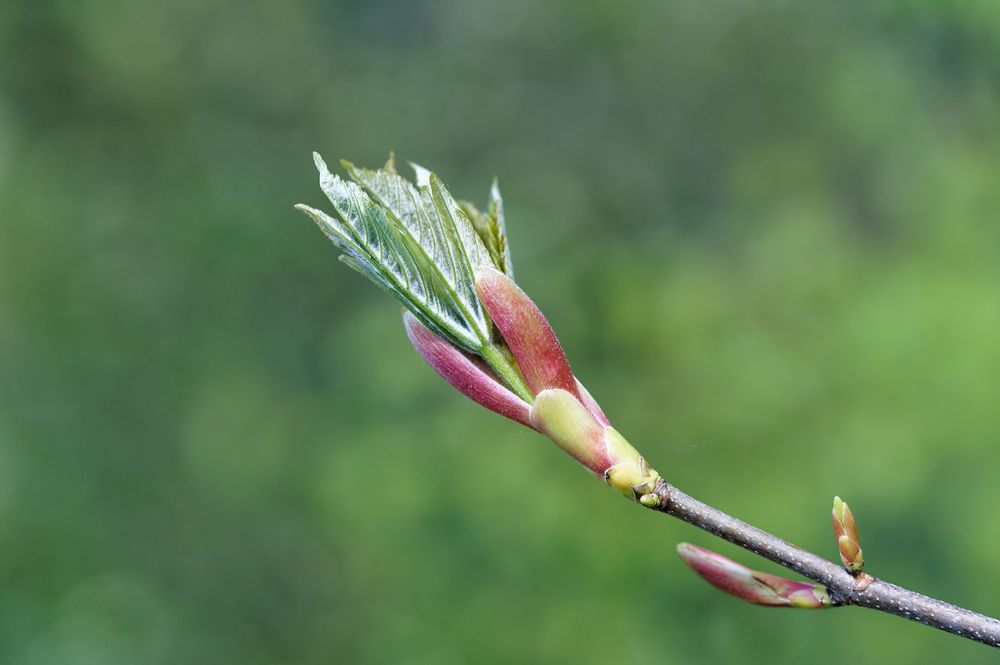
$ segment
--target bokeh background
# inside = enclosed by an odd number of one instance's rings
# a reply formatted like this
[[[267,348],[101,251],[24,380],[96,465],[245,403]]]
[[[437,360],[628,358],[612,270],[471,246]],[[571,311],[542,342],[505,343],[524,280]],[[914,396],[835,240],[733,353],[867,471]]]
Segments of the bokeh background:
[[[580,375],[622,431],[675,483],[696,496],[815,551],[835,557],[829,513],[834,493],[848,498],[859,520],[870,570],[896,582],[993,615],[1000,614],[1000,408],[1000,6],[995,2],[760,2],[666,3],[622,1],[282,2],[13,0],[0,9],[0,660],[19,665],[411,663],[994,663],[991,650],[893,617],[856,609],[819,613],[762,610],[724,597],[688,573],[672,550],[687,539],[767,570],[777,569],[680,523],[639,509],[613,495],[543,439],[468,403],[425,367],[404,339],[397,304],[337,262],[335,250],[292,204],[323,204],[309,152],[377,166],[390,150],[436,169],[459,196],[483,203],[494,174],[501,179],[518,280],[546,310]]]

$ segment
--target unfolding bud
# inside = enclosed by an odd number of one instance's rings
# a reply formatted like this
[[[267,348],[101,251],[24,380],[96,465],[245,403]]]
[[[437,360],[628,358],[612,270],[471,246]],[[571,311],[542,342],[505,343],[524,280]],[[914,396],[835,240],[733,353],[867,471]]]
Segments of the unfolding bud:
[[[855,520],[851,511],[847,504],[839,496],[834,498],[834,504],[832,513],[834,529],[838,544],[841,560],[844,566],[850,573],[855,574],[861,572],[864,562],[860,541]]]
[[[830,594],[824,585],[796,581],[750,569],[712,551],[686,543],[680,543],[677,547],[678,554],[691,569],[703,579],[722,591],[753,604],[768,606],[819,609],[831,606]]]
[[[545,434],[564,450],[622,494],[650,507],[658,503],[654,488],[659,476],[636,450],[612,427],[598,404],[573,374],[563,351],[551,327],[535,303],[506,274],[489,267],[482,269],[476,281],[477,292],[484,307],[501,334],[534,400],[530,407],[529,418],[531,426]]]
[[[405,307],[404,322],[410,340],[426,361],[450,384],[478,404],[515,421],[542,432],[615,489],[651,508],[660,502],[654,489],[659,476],[612,426],[600,407],[575,377],[554,332],[534,302],[511,280],[510,259],[500,194],[494,182],[489,209],[483,214],[470,204],[458,204],[434,173],[415,166],[416,184],[397,174],[393,156],[382,170],[361,169],[348,162],[342,162],[353,183],[331,173],[319,155],[314,155],[322,187],[337,213],[335,217],[308,206],[297,206],[311,217],[342,252],[345,262],[397,299]]]

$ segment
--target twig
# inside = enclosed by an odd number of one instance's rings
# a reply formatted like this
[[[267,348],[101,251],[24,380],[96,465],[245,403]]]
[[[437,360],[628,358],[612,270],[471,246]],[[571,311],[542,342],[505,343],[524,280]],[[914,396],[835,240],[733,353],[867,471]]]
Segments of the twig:
[[[897,586],[863,573],[855,577],[839,566],[705,504],[695,499],[660,479],[654,490],[660,500],[654,509],[675,517],[798,573],[828,587],[834,605],[856,605],[889,613],[995,647],[1000,647],[1000,621]]]
[[[545,435],[611,487],[643,505],[674,516],[758,554],[823,585],[801,583],[747,569],[716,554],[682,543],[678,551],[693,570],[717,587],[752,603],[814,608],[854,604],[894,614],[1000,648],[1000,621],[905,590],[862,573],[864,559],[852,513],[838,497],[831,512],[844,569],[693,499],[665,482],[632,445],[613,427],[595,400],[575,377],[555,334],[535,303],[512,279],[502,202],[496,183],[491,189],[488,211],[482,214],[469,204],[457,204],[436,175],[416,166],[416,185],[398,175],[393,156],[381,170],[359,169],[344,161],[352,183],[330,173],[320,155],[314,155],[322,186],[340,218],[300,205],[345,255],[341,259],[402,302],[407,333],[418,352],[449,383],[478,404]]]

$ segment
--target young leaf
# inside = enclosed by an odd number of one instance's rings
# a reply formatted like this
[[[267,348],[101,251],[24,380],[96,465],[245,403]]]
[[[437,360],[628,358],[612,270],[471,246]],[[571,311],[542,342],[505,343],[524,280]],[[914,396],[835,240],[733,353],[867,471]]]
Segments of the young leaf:
[[[427,172],[418,179],[427,184],[417,187],[394,171],[394,160],[391,155],[385,169],[376,170],[359,168],[347,160],[340,162],[352,179],[366,191],[377,205],[383,208],[394,221],[403,227],[429,259],[429,264],[450,293],[453,302],[473,328],[478,338],[484,343],[491,335],[491,327],[475,293],[475,277],[482,265],[491,265],[490,257],[465,215],[457,210],[457,206],[436,175]]]
[[[385,205],[373,201],[358,185],[331,174],[319,154],[315,156],[321,186],[333,205],[340,219],[304,205],[296,206],[311,217],[324,232],[345,254],[344,261],[391,294],[433,331],[465,349],[478,353],[491,338],[491,325],[476,296],[472,265],[455,229],[449,230],[438,218],[443,216],[439,205],[432,206],[435,218],[416,228],[419,236]],[[421,192],[416,209],[420,215],[430,215],[429,202],[434,201],[429,187],[427,193]],[[482,256],[487,254],[480,244]],[[446,201],[439,193],[436,198]]]
[[[488,209],[488,219],[490,223],[489,229],[498,258],[502,259],[501,270],[514,280],[513,268],[511,261],[510,249],[507,239],[502,197],[499,190],[498,181],[494,178],[490,193],[490,203]]]
[[[486,248],[495,266],[501,271],[513,279],[513,271],[510,256],[510,250],[507,240],[502,199],[495,179],[490,190],[490,199],[486,213],[479,211],[472,203],[465,201],[460,202],[461,206]]]

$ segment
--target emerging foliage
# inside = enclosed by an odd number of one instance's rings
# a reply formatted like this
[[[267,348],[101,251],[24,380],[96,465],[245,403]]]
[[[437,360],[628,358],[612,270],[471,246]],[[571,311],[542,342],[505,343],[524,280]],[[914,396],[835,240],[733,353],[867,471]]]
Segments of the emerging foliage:
[[[576,378],[552,329],[535,303],[512,280],[501,197],[494,181],[485,214],[469,203],[458,204],[435,174],[414,164],[415,184],[398,175],[392,155],[383,169],[362,169],[346,161],[341,162],[353,183],[330,173],[322,159],[315,155],[321,185],[340,218],[300,205],[344,253],[343,260],[397,298],[410,311],[403,316],[409,338],[422,357],[450,384],[478,404],[543,433],[618,492],[651,508],[659,503],[654,488],[660,476],[610,424],[601,409]]]
[[[393,156],[381,170],[358,168],[346,160],[342,164],[354,183],[331,173],[320,156],[314,153],[322,188],[340,218],[301,204],[296,207],[308,214],[343,253],[342,260],[395,297],[430,329],[466,350],[479,354],[493,337],[492,325],[476,294],[475,278],[484,266],[500,266],[464,211],[434,173],[415,165],[417,185],[398,175]],[[490,238],[491,246],[506,246],[500,204],[496,202],[491,228],[499,229]]]
[[[459,202],[463,210],[467,215],[483,242],[497,268],[513,279],[513,271],[507,239],[502,198],[495,178],[490,189],[490,200],[488,204],[486,213],[479,211],[472,203],[465,201]]]

